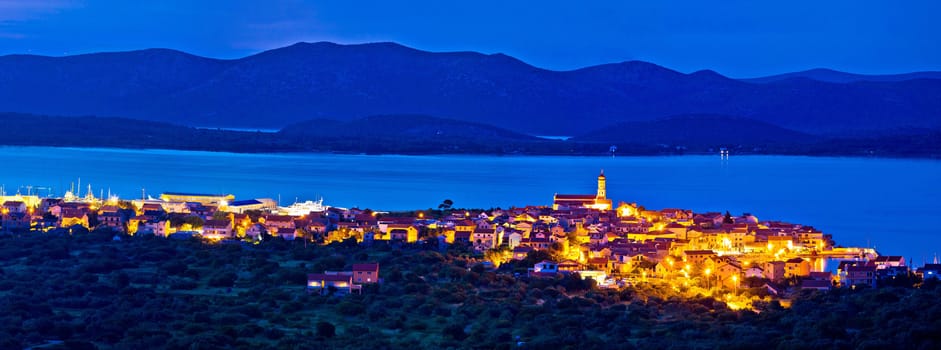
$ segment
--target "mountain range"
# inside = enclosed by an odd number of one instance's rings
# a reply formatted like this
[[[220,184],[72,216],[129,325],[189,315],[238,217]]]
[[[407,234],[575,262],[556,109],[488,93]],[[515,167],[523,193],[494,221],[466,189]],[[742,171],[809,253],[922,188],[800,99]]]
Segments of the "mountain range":
[[[941,71],[929,71],[898,74],[872,75],[865,75],[842,72],[824,68],[818,68],[799,72],[787,73],[757,78],[745,79],[740,79],[747,82],[762,83],[774,82],[791,79],[807,79],[833,83],[847,83],[868,81],[873,82],[895,82],[918,79],[941,79]]]
[[[191,126],[244,127],[276,129],[310,120],[348,122],[375,115],[426,115],[501,128],[517,134],[577,136],[605,131],[628,133],[631,127],[683,114],[686,121],[704,115],[720,115],[739,120],[763,123],[758,129],[781,128],[797,134],[837,136],[893,133],[893,129],[941,129],[941,77],[936,71],[890,76],[868,76],[817,70],[753,79],[732,79],[707,70],[686,74],[650,63],[637,61],[598,65],[569,71],[555,71],[538,68],[507,55],[470,52],[431,53],[392,43],[345,45],[322,42],[296,44],[233,60],[205,58],[173,50],[159,49],[52,57],[28,55],[0,55],[0,111],[61,116],[115,116]],[[704,127],[716,127],[715,123],[700,123]]]

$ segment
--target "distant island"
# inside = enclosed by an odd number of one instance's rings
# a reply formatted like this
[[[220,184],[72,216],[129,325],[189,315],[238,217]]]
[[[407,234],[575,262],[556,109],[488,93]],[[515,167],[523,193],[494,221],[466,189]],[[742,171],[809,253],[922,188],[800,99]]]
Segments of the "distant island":
[[[0,145],[192,150],[249,153],[310,152],[335,153],[388,154],[576,155],[587,156],[717,154],[723,149],[735,155],[758,154],[941,158],[941,131],[911,130],[899,135],[830,137],[814,135],[781,128],[759,121],[716,115],[682,115],[644,122],[623,123],[570,137],[565,140],[537,137],[489,125],[421,115],[381,115],[346,121],[318,119],[299,122],[285,127],[276,132],[235,130],[219,128],[200,128],[161,122],[109,117],[62,117],[7,113],[0,113],[5,135],[0,140]]]

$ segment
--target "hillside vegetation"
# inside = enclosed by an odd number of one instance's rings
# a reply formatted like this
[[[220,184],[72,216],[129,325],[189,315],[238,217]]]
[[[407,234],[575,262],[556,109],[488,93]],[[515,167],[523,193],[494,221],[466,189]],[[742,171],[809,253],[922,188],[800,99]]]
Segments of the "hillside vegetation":
[[[917,286],[806,293],[797,297],[790,308],[782,308],[778,302],[758,303],[756,311],[735,311],[710,298],[675,293],[671,289],[642,284],[621,290],[600,290],[576,278],[537,279],[515,278],[511,272],[523,270],[542,257],[534,255],[519,263],[502,265],[499,271],[487,271],[462,247],[437,252],[436,244],[360,247],[351,241],[327,246],[271,240],[260,243],[207,244],[199,241],[120,236],[107,232],[61,232],[0,237],[0,348],[19,348],[44,344],[70,348],[204,349],[260,347],[295,348],[487,348],[634,349],[714,348],[861,349],[935,349],[941,346],[941,290],[934,281]],[[384,283],[366,287],[363,294],[343,297],[310,295],[305,291],[306,273],[349,268],[353,263],[378,261]]]

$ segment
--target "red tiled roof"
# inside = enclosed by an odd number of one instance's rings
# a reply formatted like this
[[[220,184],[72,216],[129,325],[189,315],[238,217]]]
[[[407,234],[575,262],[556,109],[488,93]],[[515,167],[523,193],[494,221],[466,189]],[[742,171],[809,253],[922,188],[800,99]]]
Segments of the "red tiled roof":
[[[377,263],[364,263],[360,264],[353,264],[352,266],[352,270],[355,271],[373,271],[378,272],[379,268],[379,264]]]
[[[873,260],[876,262],[899,262],[904,258],[901,256],[880,256],[876,258]]]
[[[294,218],[290,216],[284,215],[269,215],[265,217],[266,222],[267,221],[271,221],[288,222],[293,222]]]
[[[308,274],[308,281],[324,281],[339,282],[343,282],[343,281],[352,283],[353,275],[329,274]]]
[[[562,200],[573,200],[582,201],[589,200],[593,200],[597,197],[595,195],[583,194],[556,194],[553,199],[557,201]]]

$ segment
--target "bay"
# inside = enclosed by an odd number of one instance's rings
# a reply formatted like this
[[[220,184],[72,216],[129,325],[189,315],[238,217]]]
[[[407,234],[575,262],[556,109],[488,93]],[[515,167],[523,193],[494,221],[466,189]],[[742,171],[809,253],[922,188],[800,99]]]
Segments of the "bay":
[[[0,182],[8,193],[26,193],[28,184],[42,195],[61,195],[81,178],[83,195],[90,183],[95,194],[111,191],[126,199],[141,198],[142,190],[155,197],[162,192],[231,193],[238,199],[280,198],[282,205],[323,197],[326,205],[394,210],[435,208],[445,199],[453,200],[456,207],[485,208],[551,204],[553,193],[595,193],[597,173],[603,168],[607,178],[607,196],[615,201],[635,202],[650,209],[673,207],[693,209],[698,212],[727,210],[735,214],[752,213],[762,220],[778,220],[806,224],[833,235],[838,245],[874,247],[882,254],[902,255],[918,266],[941,251],[941,203],[941,161],[914,159],[848,158],[784,156],[735,156],[723,161],[717,156],[609,157],[343,155],[339,154],[243,154],[194,151],[35,147],[0,147]]]

